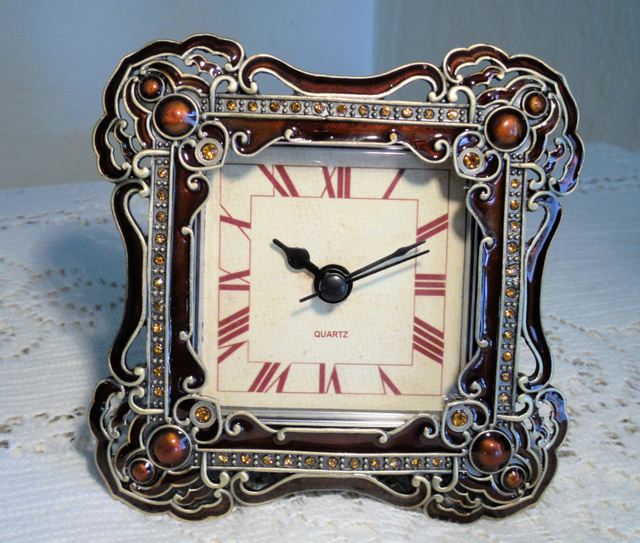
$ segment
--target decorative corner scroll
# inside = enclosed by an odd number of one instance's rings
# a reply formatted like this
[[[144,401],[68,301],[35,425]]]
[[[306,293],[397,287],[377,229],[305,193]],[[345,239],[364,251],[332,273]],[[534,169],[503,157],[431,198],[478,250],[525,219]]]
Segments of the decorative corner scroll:
[[[537,59],[523,55],[509,56],[493,46],[481,45],[449,52],[440,68],[424,63],[410,64],[378,76],[345,78],[307,73],[265,54],[246,59],[239,43],[209,35],[196,35],[182,42],[157,41],[121,60],[104,93],[104,113],[93,135],[100,173],[114,183],[113,212],[127,252],[128,278],[124,317],[110,353],[111,377],[98,385],[90,413],[91,429],[97,440],[96,462],[113,495],[148,513],[166,512],[187,520],[226,515],[236,503],[255,504],[305,490],[352,490],[401,507],[420,508],[428,515],[464,523],[487,517],[505,517],[537,502],[556,471],[558,448],[568,430],[564,396],[551,384],[553,360],[542,329],[539,301],[544,260],[562,214],[558,199],[575,188],[585,152],[577,133],[578,109],[563,77]],[[474,348],[458,379],[458,393],[447,399],[443,413],[419,413],[397,428],[325,428],[268,424],[249,412],[225,412],[215,399],[199,395],[206,376],[194,346],[196,253],[194,227],[210,189],[206,171],[222,167],[229,152],[250,156],[277,142],[311,145],[363,147],[404,147],[428,163],[451,161],[458,176],[467,182],[466,205],[477,232],[474,304],[470,309]],[[255,75],[273,76],[292,90],[290,95],[261,95]],[[424,101],[393,101],[397,89],[418,82],[428,85]],[[135,221],[128,202],[136,195],[149,199],[148,232]],[[128,349],[141,333],[147,336],[148,353],[145,360],[134,359]],[[536,363],[530,374],[518,365],[522,349],[528,349]],[[537,215],[537,231],[530,240],[524,234],[526,222]]]

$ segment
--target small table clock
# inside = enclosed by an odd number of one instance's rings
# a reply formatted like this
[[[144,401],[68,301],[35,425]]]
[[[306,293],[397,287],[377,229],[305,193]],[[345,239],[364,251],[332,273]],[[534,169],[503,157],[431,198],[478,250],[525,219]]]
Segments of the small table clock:
[[[584,151],[577,133],[578,110],[562,76],[538,60],[484,45],[450,51],[440,68],[426,63],[410,64],[371,78],[309,74],[266,54],[246,58],[239,43],[211,35],[196,35],[182,42],[157,41],[123,59],[108,84],[94,139],[100,172],[114,184],[112,208],[127,254],[127,287],[123,320],[108,357],[112,376],[98,384],[90,414],[98,467],[114,496],[144,511],[195,520],[227,514],[237,504],[258,504],[304,490],[349,490],[435,517],[461,522],[509,515],[537,502],[556,471],[556,451],[568,430],[564,396],[551,383],[553,361],[541,326],[540,299],[543,264],[562,212],[557,199],[575,188]],[[280,95],[261,94],[255,77],[259,75],[279,79],[291,92]],[[424,101],[394,101],[394,92],[410,83],[427,87]],[[141,196],[149,211],[136,214],[133,203]]]

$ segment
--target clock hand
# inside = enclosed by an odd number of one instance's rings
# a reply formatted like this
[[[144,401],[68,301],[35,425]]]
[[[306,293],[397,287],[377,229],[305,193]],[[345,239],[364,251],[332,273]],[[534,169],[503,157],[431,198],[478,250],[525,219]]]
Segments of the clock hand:
[[[350,280],[359,275],[383,263],[398,257],[403,256],[413,249],[421,245],[427,241],[425,239],[414,244],[405,247],[401,247],[392,253],[380,259],[349,274],[346,279]],[[416,254],[411,258],[415,258]],[[385,267],[380,269],[386,269]]]
[[[347,282],[353,282],[364,278],[379,272],[395,266],[430,252],[428,248],[426,251],[419,252],[407,257],[388,264],[386,265],[358,275],[357,276],[355,272],[346,277]]]
[[[308,251],[303,248],[290,248],[277,239],[273,239],[273,243],[282,250],[287,258],[287,261],[292,268],[298,270],[306,269],[315,276],[319,275],[320,269],[310,261],[310,256]]]
[[[373,269],[370,269],[375,265],[382,262],[377,262],[360,269],[353,273],[347,275],[344,279],[344,284],[349,285],[354,282],[379,272],[385,270],[421,256],[430,252],[428,249],[417,253],[388,264],[384,266]],[[299,300],[303,302],[319,296],[321,293],[319,290],[314,293]],[[408,248],[404,247],[397,251],[401,251],[405,249],[409,250],[414,247],[423,243],[422,241]],[[390,258],[381,259],[383,263]],[[406,250],[399,255],[405,254]],[[359,276],[355,274],[359,272]]]

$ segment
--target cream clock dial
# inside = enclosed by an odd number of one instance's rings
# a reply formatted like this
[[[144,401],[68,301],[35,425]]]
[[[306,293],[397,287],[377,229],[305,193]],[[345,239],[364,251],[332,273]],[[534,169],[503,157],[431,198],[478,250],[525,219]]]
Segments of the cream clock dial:
[[[207,381],[202,394],[218,399],[223,406],[256,408],[412,412],[443,409],[443,396],[452,388],[459,372],[464,345],[465,225],[464,182],[447,169],[426,164],[408,152],[382,152],[329,149],[272,149],[252,159],[234,160],[229,156],[224,167],[214,173],[204,216],[202,251],[202,359],[207,367]],[[289,258],[303,255],[303,264]],[[387,258],[401,248],[402,255]]]

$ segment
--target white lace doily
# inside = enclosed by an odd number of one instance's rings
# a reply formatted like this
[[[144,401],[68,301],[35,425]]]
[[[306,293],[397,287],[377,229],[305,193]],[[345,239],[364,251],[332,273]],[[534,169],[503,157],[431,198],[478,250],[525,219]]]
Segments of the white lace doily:
[[[640,155],[604,145],[588,146],[584,173],[575,194],[563,199],[564,218],[550,252],[544,280],[543,323],[557,363],[553,383],[566,394],[571,419],[568,437],[560,449],[561,462],[556,476],[540,504],[503,521],[481,520],[467,527],[446,523],[350,494],[306,494],[254,508],[240,507],[225,518],[194,523],[140,513],[112,498],[95,467],[86,416],[96,382],[108,375],[107,352],[121,321],[124,287],[124,251],[110,212],[110,184],[105,181],[32,189],[0,190],[0,541],[221,541],[281,542],[292,541],[368,542],[424,541],[620,541],[640,539],[640,363],[640,211]]]

